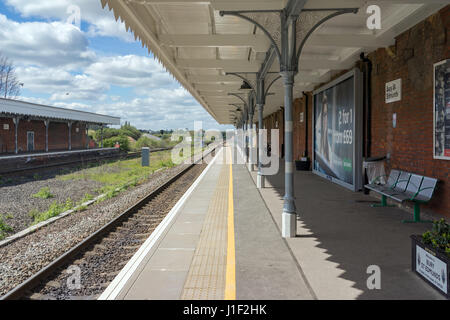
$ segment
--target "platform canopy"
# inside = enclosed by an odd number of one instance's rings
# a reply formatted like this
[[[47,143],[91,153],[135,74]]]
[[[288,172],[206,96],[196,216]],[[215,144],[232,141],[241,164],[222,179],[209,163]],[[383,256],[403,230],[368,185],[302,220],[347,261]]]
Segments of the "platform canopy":
[[[23,101],[6,99],[0,98],[0,117],[3,115],[16,116],[45,119],[49,119],[69,121],[78,121],[95,124],[101,124],[120,125],[120,118],[116,117],[93,113],[75,110],[43,105],[31,103]]]
[[[135,36],[196,99],[220,124],[233,124],[236,107],[229,104],[239,104],[243,102],[229,93],[238,93],[243,83],[241,79],[227,73],[244,72],[254,73],[262,71],[275,74],[281,70],[277,59],[269,59],[273,53],[269,39],[261,30],[249,22],[238,17],[227,15],[221,16],[219,11],[257,11],[249,14],[255,20],[262,24],[271,34],[276,35],[280,27],[277,14],[272,10],[281,10],[296,1],[299,18],[296,30],[310,31],[312,22],[322,11],[315,11],[311,9],[329,9],[358,8],[358,14],[347,14],[334,17],[319,27],[307,41],[300,58],[299,71],[295,78],[294,98],[302,97],[302,91],[310,91],[319,84],[329,81],[331,77],[344,70],[352,67],[359,58],[361,52],[367,53],[381,47],[386,47],[395,44],[395,37],[448,4],[448,0],[293,0],[101,0],[103,6],[113,10],[116,18],[124,21],[127,29],[132,31]],[[265,117],[278,110],[283,104],[284,95],[281,80],[271,87],[264,112]],[[382,28],[378,30],[368,30],[367,21],[371,14],[367,12],[368,6],[375,4],[380,7]],[[298,36],[304,36],[301,31]]]

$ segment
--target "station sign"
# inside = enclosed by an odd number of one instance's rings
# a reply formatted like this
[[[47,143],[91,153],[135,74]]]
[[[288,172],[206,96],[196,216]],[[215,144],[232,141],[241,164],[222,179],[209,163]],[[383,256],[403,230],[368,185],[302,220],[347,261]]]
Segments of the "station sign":
[[[386,103],[391,103],[399,101],[401,101],[402,97],[402,79],[399,79],[386,83],[385,89],[385,93]]]
[[[418,245],[416,245],[416,272],[420,274],[424,278],[434,286],[446,294],[448,293],[447,282],[447,264],[441,260],[437,257],[429,253]]]

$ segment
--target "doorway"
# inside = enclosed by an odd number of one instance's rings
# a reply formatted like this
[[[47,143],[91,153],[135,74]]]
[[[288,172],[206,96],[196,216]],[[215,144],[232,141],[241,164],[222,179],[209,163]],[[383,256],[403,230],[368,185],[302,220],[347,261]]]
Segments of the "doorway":
[[[35,148],[34,141],[34,132],[29,131],[28,133],[27,131],[27,151],[29,152],[33,152]]]

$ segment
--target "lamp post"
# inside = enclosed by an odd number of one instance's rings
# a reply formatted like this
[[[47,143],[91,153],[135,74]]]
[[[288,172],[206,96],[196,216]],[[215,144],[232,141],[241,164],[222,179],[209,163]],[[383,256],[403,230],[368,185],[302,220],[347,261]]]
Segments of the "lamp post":
[[[285,190],[284,203],[282,217],[282,236],[286,238],[291,238],[296,236],[296,210],[294,194],[293,137],[293,110],[292,112],[294,77],[298,70],[299,58],[307,40],[314,31],[323,23],[336,16],[347,13],[357,13],[359,9],[343,9],[329,8],[304,10],[306,0],[289,0],[285,8],[281,10],[271,10],[259,11],[255,10],[237,11],[220,11],[221,16],[228,15],[232,15],[243,19],[251,23],[261,30],[268,38],[271,43],[271,51],[277,58],[280,65],[280,74],[283,80],[284,92],[285,144]],[[299,35],[297,31],[297,21],[300,14],[305,12],[310,14],[308,24],[312,22],[312,26],[303,38],[297,51],[297,38]],[[254,17],[255,12],[261,15],[270,15],[273,19],[277,13],[279,17],[279,31],[275,28],[274,36],[266,27],[273,27],[273,23],[278,23],[276,20],[264,19],[265,21],[258,21],[258,17]],[[271,66],[264,65],[262,69],[267,69]],[[280,41],[276,41],[275,38],[280,38]],[[320,15],[325,12],[325,17]],[[269,60],[270,65],[274,62]],[[265,28],[263,24],[267,24]]]

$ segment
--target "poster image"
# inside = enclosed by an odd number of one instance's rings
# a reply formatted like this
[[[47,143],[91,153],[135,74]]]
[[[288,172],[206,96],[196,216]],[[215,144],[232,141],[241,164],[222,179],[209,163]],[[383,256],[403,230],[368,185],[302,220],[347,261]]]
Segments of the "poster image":
[[[450,160],[450,59],[434,64],[434,158]]]
[[[360,132],[361,122],[358,126],[359,117],[354,113],[358,113],[358,103],[355,90],[357,82],[355,74],[351,73],[350,75],[345,75],[328,86],[315,92],[314,99],[314,155],[313,166],[314,172],[322,176],[356,191],[360,186],[361,156],[358,154],[361,153],[360,146]]]

